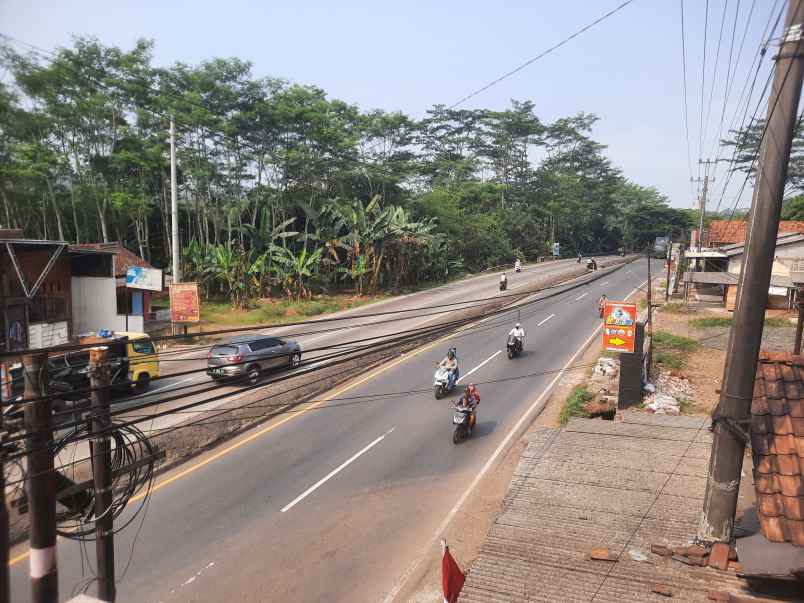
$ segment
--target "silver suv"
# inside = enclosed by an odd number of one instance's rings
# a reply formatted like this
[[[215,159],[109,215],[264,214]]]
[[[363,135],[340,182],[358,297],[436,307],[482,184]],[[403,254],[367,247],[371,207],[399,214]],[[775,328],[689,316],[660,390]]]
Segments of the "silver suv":
[[[251,385],[258,383],[263,373],[273,369],[298,367],[301,362],[302,349],[297,342],[259,334],[233,336],[227,343],[212,346],[207,358],[207,374],[214,380],[245,377]]]

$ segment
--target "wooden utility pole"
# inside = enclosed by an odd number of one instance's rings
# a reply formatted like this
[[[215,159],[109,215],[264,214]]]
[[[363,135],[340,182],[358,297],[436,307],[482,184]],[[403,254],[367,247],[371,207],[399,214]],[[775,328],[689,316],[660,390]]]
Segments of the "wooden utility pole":
[[[30,552],[31,600],[35,603],[50,603],[58,600],[58,584],[56,538],[56,479],[52,446],[53,435],[52,422],[52,400],[46,396],[42,384],[46,382],[47,358],[46,353],[23,356],[25,382],[24,409],[27,453],[27,493],[29,501],[30,526],[29,530]]]
[[[111,450],[109,430],[111,423],[109,414],[110,386],[110,378],[107,357],[108,347],[92,347],[90,353],[92,429],[93,435],[90,444],[95,495],[95,514],[98,597],[101,601],[114,602],[116,595],[112,505],[113,501],[112,482]]]
[[[770,97],[766,129],[761,142],[754,194],[748,224],[743,267],[739,279],[734,318],[726,351],[726,360],[719,404],[719,416],[714,425],[714,436],[702,515],[698,530],[698,539],[704,541],[729,541],[732,537],[741,473],[750,418],[750,411],[763,327],[783,194],[802,85],[802,24],[804,20],[804,0],[790,0],[779,54],[773,58],[776,62],[772,93]]]

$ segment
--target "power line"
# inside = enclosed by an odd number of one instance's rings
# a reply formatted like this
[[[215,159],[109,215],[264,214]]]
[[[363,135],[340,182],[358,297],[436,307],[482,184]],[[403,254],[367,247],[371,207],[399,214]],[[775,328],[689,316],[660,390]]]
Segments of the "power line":
[[[701,159],[703,151],[703,133],[704,127],[703,123],[704,117],[704,106],[706,74],[707,43],[708,31],[709,0],[706,0],[705,7],[704,33],[703,40],[702,70],[701,79],[701,96],[699,122],[700,129],[699,132],[699,148],[698,155]],[[698,175],[700,177],[700,166]]]
[[[448,109],[452,109],[462,104],[468,100],[478,95],[511,76],[526,68],[530,65],[560,48],[572,40],[601,22],[612,16],[633,2],[635,0],[626,0],[616,7],[593,21],[544,51],[478,89],[466,95],[448,107]]]
[[[691,154],[691,147],[689,129],[687,80],[686,57],[685,27],[684,12],[684,0],[680,0],[681,28],[682,56],[682,72],[683,92],[684,124],[686,139],[687,150],[688,168],[690,176],[690,182],[691,192],[693,192],[692,181],[693,172]]]
[[[711,114],[712,105],[717,78],[719,63],[720,50],[722,41],[722,36],[726,21],[726,17],[728,6],[728,0],[725,0],[717,44],[711,85],[708,105],[703,130],[703,139],[705,143],[707,139],[708,127]],[[728,81],[728,73],[727,75],[727,83]]]

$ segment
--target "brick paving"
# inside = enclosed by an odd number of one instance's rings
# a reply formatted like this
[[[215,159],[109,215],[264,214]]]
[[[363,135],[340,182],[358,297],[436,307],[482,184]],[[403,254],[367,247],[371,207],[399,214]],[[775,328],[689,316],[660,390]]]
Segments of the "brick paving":
[[[707,591],[726,590],[745,595],[744,582],[732,572],[690,566],[650,553],[651,544],[675,546],[690,543],[695,534],[704,491],[711,440],[707,418],[683,416],[675,417],[626,412],[622,421],[573,419],[564,430],[536,426],[527,434],[528,444],[514,475],[500,512],[468,574],[460,599],[461,603],[543,601],[666,601],[668,597],[652,592],[659,585],[672,591],[673,600],[707,601]],[[590,560],[590,551],[596,547],[609,548],[618,561]],[[746,476],[741,485],[741,497],[751,490],[750,459],[745,465]]]

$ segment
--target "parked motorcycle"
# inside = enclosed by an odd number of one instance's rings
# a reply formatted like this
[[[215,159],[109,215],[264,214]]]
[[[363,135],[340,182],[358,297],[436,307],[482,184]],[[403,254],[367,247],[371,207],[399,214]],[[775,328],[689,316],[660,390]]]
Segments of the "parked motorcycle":
[[[509,335],[507,343],[507,350],[508,358],[512,360],[515,356],[519,356],[523,350],[523,343],[521,338],[514,335]]]
[[[471,436],[470,424],[472,412],[472,409],[461,405],[456,405],[454,410],[453,421],[455,428],[453,435],[453,443],[457,445],[467,439]]]
[[[442,367],[439,367],[436,372],[434,378],[434,394],[437,401],[455,389],[457,382],[457,373],[451,385],[450,384],[450,370]]]

